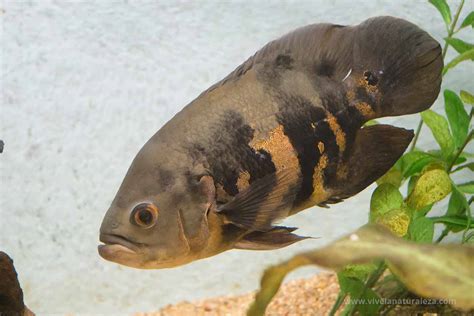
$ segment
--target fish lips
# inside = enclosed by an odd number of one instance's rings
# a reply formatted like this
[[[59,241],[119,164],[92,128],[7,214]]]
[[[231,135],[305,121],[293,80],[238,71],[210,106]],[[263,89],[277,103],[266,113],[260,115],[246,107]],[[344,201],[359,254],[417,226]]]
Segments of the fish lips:
[[[99,255],[106,260],[134,268],[143,269],[152,269],[169,268],[186,263],[176,263],[175,260],[155,261],[152,260],[148,262],[143,257],[145,251],[141,248],[147,246],[144,244],[135,243],[122,236],[114,234],[110,234],[100,233],[100,241],[104,243],[104,244],[98,246]]]
[[[138,245],[132,242],[126,238],[122,236],[114,234],[109,234],[101,233],[99,240],[105,244],[98,245],[98,251],[100,256],[107,260],[116,261],[120,258],[130,257],[137,255],[140,249]]]

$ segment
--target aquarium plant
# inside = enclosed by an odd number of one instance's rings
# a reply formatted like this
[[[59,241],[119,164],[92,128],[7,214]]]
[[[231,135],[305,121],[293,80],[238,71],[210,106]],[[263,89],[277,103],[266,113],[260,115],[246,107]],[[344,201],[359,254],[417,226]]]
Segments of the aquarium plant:
[[[287,261],[266,270],[261,281],[261,287],[248,311],[248,315],[262,315],[287,274],[298,267],[314,264],[336,270],[340,291],[330,314],[353,315],[372,315],[387,314],[401,304],[418,304],[420,309],[447,306],[458,310],[467,311],[474,309],[474,219],[472,215],[471,205],[474,199],[474,183],[472,176],[474,169],[473,154],[465,149],[473,138],[472,120],[474,101],[472,86],[464,90],[454,91],[448,88],[441,92],[444,103],[444,115],[428,110],[423,112],[410,148],[386,174],[377,181],[377,186],[372,194],[368,219],[368,224],[345,237],[323,248],[297,255]],[[470,33],[474,27],[474,12],[469,12],[463,20],[459,19],[465,2],[463,0],[453,13],[446,0],[429,0],[431,4],[439,11],[446,27],[446,35],[442,52],[445,64],[442,75],[453,72],[458,65],[474,61],[474,45],[460,38],[459,32]],[[418,148],[417,143],[423,124],[427,126],[437,143],[437,148]],[[433,205],[445,199],[449,201],[442,216],[433,215]],[[454,49],[457,54],[452,60],[445,60],[448,49]],[[448,236],[456,242],[447,244],[441,242]],[[435,234],[435,227],[441,227],[440,233]],[[368,124],[378,124],[373,120]]]

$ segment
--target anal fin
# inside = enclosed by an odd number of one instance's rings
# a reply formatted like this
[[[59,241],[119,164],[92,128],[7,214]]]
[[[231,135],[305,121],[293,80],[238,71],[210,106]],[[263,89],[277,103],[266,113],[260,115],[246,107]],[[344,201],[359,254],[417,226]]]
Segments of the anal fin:
[[[339,198],[347,198],[361,191],[379,178],[389,170],[401,156],[411,141],[414,135],[413,131],[388,125],[379,124],[358,129],[352,149],[352,152],[346,162],[344,162],[341,169],[345,169],[346,171],[343,176],[338,175],[335,185],[331,188],[334,193],[333,196]]]
[[[239,249],[256,250],[269,250],[281,248],[288,246],[299,241],[307,239],[312,237],[305,237],[297,235],[292,233],[296,228],[285,227],[281,226],[278,226],[266,232],[252,232],[243,237],[233,248]]]

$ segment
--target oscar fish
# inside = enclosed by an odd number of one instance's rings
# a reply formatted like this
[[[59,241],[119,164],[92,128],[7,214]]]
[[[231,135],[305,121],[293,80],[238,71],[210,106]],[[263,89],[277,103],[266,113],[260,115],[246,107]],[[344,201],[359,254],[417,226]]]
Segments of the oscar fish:
[[[269,43],[223,79],[206,90],[177,114],[152,136],[135,157],[101,225],[99,253],[105,259],[131,267],[146,269],[175,267],[232,249],[268,250],[287,246],[306,238],[295,234],[295,228],[276,225],[281,219],[313,206],[325,207],[355,195],[384,174],[404,152],[413,137],[413,131],[383,124],[364,126],[367,121],[378,118],[416,113],[429,108],[439,94],[443,64],[439,43],[419,27],[405,20],[391,17],[375,17],[367,20],[356,26],[313,24],[297,29]]]

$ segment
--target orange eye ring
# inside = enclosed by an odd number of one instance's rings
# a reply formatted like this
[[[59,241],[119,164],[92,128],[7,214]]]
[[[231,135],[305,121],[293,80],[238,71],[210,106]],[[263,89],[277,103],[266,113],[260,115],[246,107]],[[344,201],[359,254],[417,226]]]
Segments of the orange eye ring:
[[[131,214],[130,219],[132,223],[142,228],[148,229],[152,227],[156,224],[158,217],[158,208],[154,205],[150,203],[141,203],[134,208]]]

